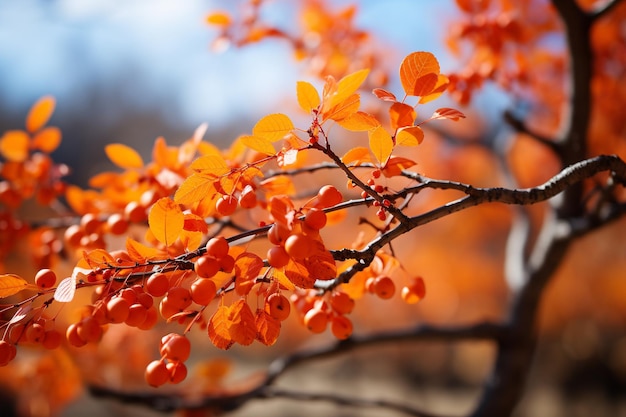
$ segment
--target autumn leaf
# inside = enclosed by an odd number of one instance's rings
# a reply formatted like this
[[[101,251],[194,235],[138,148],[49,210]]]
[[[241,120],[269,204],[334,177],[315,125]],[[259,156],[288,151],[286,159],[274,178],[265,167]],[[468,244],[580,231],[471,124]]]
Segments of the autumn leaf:
[[[266,193],[267,198],[268,197],[281,194],[285,194],[289,195],[295,193],[295,188],[292,180],[290,176],[284,175],[279,175],[274,177],[269,178],[260,182],[260,185]]]
[[[250,135],[241,136],[240,140],[249,148],[258,152],[268,155],[275,155],[276,151],[271,141],[263,137]]]
[[[257,309],[255,316],[255,325],[257,333],[256,339],[263,344],[267,346],[271,346],[274,345],[278,338],[280,333],[281,325],[280,321],[272,317],[263,309]]]
[[[409,126],[398,129],[395,139],[398,146],[417,146],[423,141],[424,137],[424,133],[420,126]]]
[[[234,343],[230,335],[229,329],[231,325],[229,318],[229,312],[230,308],[228,306],[220,305],[210,319],[207,328],[209,338],[215,347],[225,350],[229,349]]]
[[[76,287],[76,278],[73,274],[72,276],[65,278],[60,282],[55,291],[54,296],[55,301],[64,303],[71,302],[74,298]]]
[[[125,169],[137,169],[143,167],[144,163],[139,153],[127,145],[117,143],[105,146],[105,150],[106,154],[111,161],[112,162],[119,167]]]
[[[449,108],[439,108],[432,114],[431,120],[438,119],[447,119],[457,121],[461,119],[467,117],[460,111],[455,109]]]
[[[386,101],[396,102],[397,100],[396,96],[392,93],[384,89],[380,88],[376,88],[372,90],[372,92],[375,96],[381,100]]]
[[[448,77],[439,73],[437,82],[435,86],[432,91],[427,94],[422,96],[419,101],[420,104],[424,104],[434,100],[443,94],[449,85],[450,81]]]
[[[385,166],[382,170],[384,176],[389,178],[390,177],[401,175],[402,171],[416,165],[416,162],[406,158],[402,157],[391,157]]]
[[[148,224],[152,233],[157,240],[167,246],[172,245],[176,240],[182,231],[185,224],[185,216],[177,203],[167,197],[163,197],[155,203],[150,209],[150,213],[148,213]]]
[[[236,258],[234,269],[236,277],[235,285],[235,289],[238,294],[243,296],[248,294],[254,284],[256,279],[259,275],[264,265],[263,260],[255,254],[250,252],[244,252]]]
[[[229,335],[233,341],[244,346],[250,345],[255,340],[257,335],[255,317],[250,307],[244,299],[240,299],[231,306],[230,305],[228,317],[230,323],[229,330]]]
[[[316,278],[312,277],[305,265],[292,259],[290,260],[284,269],[284,274],[295,286],[306,289],[313,288]]]
[[[420,77],[416,80],[411,93],[412,96],[427,96],[432,93],[437,84],[438,78],[438,74],[431,73]]]
[[[392,153],[394,145],[391,137],[384,127],[380,126],[380,127],[368,132],[369,136],[369,143],[370,149],[374,155],[381,165],[383,165]]]
[[[176,191],[174,195],[174,201],[179,204],[190,205],[198,202],[206,197],[218,193],[215,189],[215,179],[202,174],[192,174],[186,178]]]
[[[26,130],[32,134],[42,128],[47,123],[55,108],[56,102],[55,98],[51,96],[44,96],[37,101],[31,108],[26,118]]]
[[[189,231],[200,232],[204,234],[208,233],[208,226],[205,220],[201,217],[196,214],[192,213],[184,213],[184,223],[183,230]]]
[[[262,137],[272,142],[282,139],[286,135],[294,129],[294,125],[288,116],[280,113],[268,115],[260,119],[255,125],[252,130],[253,135]]]
[[[303,81],[298,81],[296,88],[297,100],[300,107],[309,115],[313,110],[318,108],[320,104],[320,99],[319,94],[315,88],[311,83]]]
[[[326,120],[330,119],[331,120],[339,121],[348,117],[352,115],[357,112],[360,106],[360,97],[358,94],[354,94],[347,98],[333,107],[326,111],[322,113],[323,118]]]
[[[29,286],[28,282],[20,276],[13,274],[0,274],[0,298],[8,297],[16,294],[25,289]]]
[[[272,272],[272,278],[280,285],[285,289],[291,291],[295,290],[295,286],[280,269],[273,269]]]
[[[331,253],[327,251],[322,242],[318,240],[313,241],[314,248],[311,255],[305,259],[302,263],[308,271],[310,276],[315,278],[317,280],[325,280],[334,279],[337,275],[337,270],[335,261]]]
[[[374,116],[368,113],[360,111],[358,111],[336,122],[346,130],[355,131],[366,131],[374,129],[381,124]]]
[[[365,162],[371,162],[371,157],[369,149],[364,147],[354,147],[349,150],[341,159],[344,164],[347,165],[354,163],[357,166]]]
[[[129,255],[131,259],[139,263],[143,263],[148,260],[164,259],[166,256],[165,252],[155,248],[147,246],[127,236],[126,243],[126,250]]]
[[[61,142],[62,134],[60,129],[56,127],[46,127],[35,134],[32,140],[32,147],[40,150],[46,153],[50,153],[57,149]]]
[[[406,94],[412,96],[425,94],[423,90],[428,83],[432,83],[431,91],[437,81],[437,77],[440,71],[439,64],[437,60],[433,54],[428,52],[413,52],[404,58],[400,66],[400,79],[404,90]],[[420,79],[428,74],[434,74],[434,81],[430,81],[427,79]]]
[[[115,264],[115,261],[112,255],[103,249],[96,249],[88,251],[83,251],[83,258],[91,269],[104,268],[109,267]]]
[[[336,85],[336,91],[331,97],[328,107],[332,108],[339,105],[350,97],[353,96],[363,83],[369,74],[369,69],[363,69],[347,75],[338,81]]]
[[[230,171],[224,159],[221,155],[217,154],[210,154],[208,155],[204,155],[198,158],[191,163],[190,169],[207,176],[211,176],[218,177],[227,173]]]
[[[4,133],[0,140],[0,154],[9,161],[18,162],[22,162],[28,158],[30,137],[26,132],[19,130],[9,130]]]
[[[226,26],[230,25],[232,21],[230,16],[227,12],[217,11],[209,14],[206,18],[206,22],[211,25],[220,26]]]
[[[399,128],[408,126],[412,126],[417,116],[415,109],[411,106],[404,103],[396,102],[391,105],[389,112],[391,125],[394,130]]]

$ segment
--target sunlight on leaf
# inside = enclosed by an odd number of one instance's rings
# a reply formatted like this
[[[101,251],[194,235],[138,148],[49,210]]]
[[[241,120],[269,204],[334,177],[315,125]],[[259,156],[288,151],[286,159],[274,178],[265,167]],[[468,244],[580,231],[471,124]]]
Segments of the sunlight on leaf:
[[[106,154],[113,163],[119,167],[124,169],[143,168],[144,163],[141,157],[137,151],[126,145],[122,144],[110,144],[105,147]]]
[[[253,135],[262,137],[272,142],[282,139],[286,135],[294,129],[294,125],[289,117],[280,113],[268,115],[260,119],[254,126],[252,131]]]
[[[315,88],[311,83],[303,81],[297,81],[297,100],[300,107],[308,114],[313,110],[319,107],[320,103],[320,98],[319,94]]]
[[[47,123],[55,108],[56,102],[55,98],[51,96],[44,96],[33,105],[28,114],[26,120],[26,128],[28,132],[33,133],[42,128]]]
[[[381,126],[369,132],[369,143],[370,149],[374,155],[381,165],[385,165],[384,164],[392,153],[394,145],[391,137],[384,127]]]
[[[184,215],[179,205],[169,198],[165,197],[159,200],[151,207],[148,218],[149,227],[157,240],[167,246],[172,245],[178,238],[184,227]]]
[[[28,158],[29,152],[29,145],[30,137],[26,132],[19,130],[9,130],[4,133],[0,140],[0,154],[9,161],[18,162],[22,162]]]
[[[0,298],[8,297],[16,294],[25,289],[29,286],[28,282],[20,276],[13,274],[2,274],[0,277]]]

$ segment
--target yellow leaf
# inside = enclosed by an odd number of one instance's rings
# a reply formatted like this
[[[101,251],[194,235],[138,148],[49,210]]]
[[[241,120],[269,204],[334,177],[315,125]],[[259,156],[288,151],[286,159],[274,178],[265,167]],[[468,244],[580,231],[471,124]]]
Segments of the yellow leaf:
[[[320,104],[320,98],[318,93],[314,86],[311,83],[303,81],[297,81],[297,100],[299,105],[306,113],[310,114],[312,110],[318,108]]]
[[[103,249],[95,249],[88,251],[83,251],[83,258],[89,267],[93,269],[100,268],[105,268],[115,264],[115,260],[110,253]]]
[[[398,130],[396,134],[396,145],[403,146],[417,146],[422,142],[424,137],[424,133],[422,129],[418,126],[411,126],[407,127],[404,127]]]
[[[357,112],[345,118],[338,120],[337,123],[345,129],[352,131],[367,131],[375,128],[380,126],[380,122],[372,115],[368,113],[360,111]]]
[[[268,155],[275,155],[276,151],[273,145],[270,141],[263,137],[255,136],[248,136],[242,136],[240,139],[247,147],[258,152]]]
[[[149,247],[127,236],[126,243],[126,249],[131,259],[139,263],[143,263],[148,260],[164,259],[167,255],[162,251],[155,248]]]
[[[3,136],[0,139],[0,154],[9,161],[18,162],[22,162],[28,158],[30,137],[26,132],[19,130],[10,130],[5,132]]]
[[[209,24],[219,26],[227,26],[231,24],[231,19],[229,14],[225,12],[218,11],[210,14],[206,17],[206,22]]]
[[[142,159],[138,152],[126,145],[122,144],[110,144],[105,147],[105,151],[110,160],[116,165],[121,168],[127,169],[138,168],[142,168],[144,164]]]
[[[26,128],[28,132],[33,133],[43,127],[48,121],[54,110],[56,102],[53,96],[44,96],[35,103],[31,108],[26,119]]]
[[[286,290],[291,291],[295,290],[295,286],[287,277],[282,271],[278,269],[274,269],[272,272],[272,277],[282,286],[286,289]]]
[[[400,79],[404,90],[407,95],[419,95],[414,93],[419,79],[428,74],[434,74],[438,77],[440,70],[438,61],[432,53],[426,52],[414,52],[405,57],[400,66]],[[427,80],[422,80],[421,83]]]
[[[61,137],[62,137],[60,129],[56,127],[46,127],[38,132],[34,135],[32,144],[33,148],[38,149],[46,153],[50,153],[57,149],[57,148],[61,142]]]
[[[225,174],[229,172],[229,169],[224,159],[221,155],[212,154],[208,154],[200,157],[193,161],[190,167],[193,170],[204,175],[218,177]]]
[[[364,147],[356,147],[351,149],[341,158],[344,164],[348,165],[354,162],[357,166],[365,162],[370,162],[371,158],[369,149]]]
[[[8,297],[18,293],[23,290],[29,286],[28,282],[20,276],[13,274],[0,274],[0,298]]]
[[[332,108],[345,100],[356,92],[365,80],[369,73],[369,69],[363,69],[347,75],[337,82],[336,91],[332,96],[329,105]]]
[[[168,246],[173,244],[180,235],[184,227],[184,215],[179,205],[169,198],[165,197],[159,200],[151,207],[148,218],[150,230],[158,241]]]
[[[381,165],[384,165],[387,160],[391,154],[393,150],[394,145],[391,136],[384,128],[381,126],[369,132],[369,143],[370,149],[374,155]]]
[[[272,142],[282,139],[287,134],[294,129],[294,125],[288,116],[280,113],[268,115],[260,119],[253,128],[252,132],[254,136],[260,136]]]

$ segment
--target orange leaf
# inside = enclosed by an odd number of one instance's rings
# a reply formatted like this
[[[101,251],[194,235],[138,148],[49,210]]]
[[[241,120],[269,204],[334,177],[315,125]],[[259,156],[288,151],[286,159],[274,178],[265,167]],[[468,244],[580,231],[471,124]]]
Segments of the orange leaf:
[[[278,176],[272,177],[265,180],[261,181],[260,186],[265,190],[267,197],[272,196],[280,194],[292,194],[296,191],[293,183],[290,177],[285,175],[280,175]]]
[[[312,110],[318,108],[320,104],[320,98],[318,93],[314,86],[311,83],[303,81],[298,81],[296,90],[298,105],[308,114],[310,114]]]
[[[431,119],[447,119],[457,121],[462,118],[467,117],[460,111],[455,109],[449,108],[439,108],[432,115]]]
[[[126,250],[129,255],[131,259],[139,263],[143,263],[148,260],[164,259],[167,255],[162,251],[153,247],[149,247],[127,236],[126,243]]]
[[[399,157],[391,157],[385,166],[382,170],[383,174],[387,177],[391,177],[399,175],[402,173],[402,170],[407,169],[417,164],[415,162],[407,158]]]
[[[246,135],[239,138],[245,146],[251,149],[264,154],[269,155],[275,155],[276,151],[271,141],[263,137]]]
[[[255,125],[252,130],[253,135],[262,137],[272,142],[282,139],[286,135],[294,129],[294,125],[288,116],[280,113],[268,115],[260,119]]]
[[[284,269],[285,276],[296,286],[302,288],[308,289],[313,287],[317,278],[311,276],[307,268],[303,264],[290,259],[290,260]]]
[[[193,170],[204,175],[218,177],[227,173],[230,171],[224,159],[221,155],[215,154],[208,154],[200,157],[193,161],[190,167]]]
[[[464,11],[470,13],[477,13],[482,12],[487,9],[490,3],[490,0],[456,0],[457,5]]]
[[[250,252],[244,252],[236,258],[234,269],[236,277],[235,285],[235,289],[238,294],[243,296],[248,294],[255,283],[256,278],[258,277],[264,265],[263,260],[255,254]]]
[[[220,349],[229,349],[234,343],[230,335],[229,329],[231,325],[229,318],[229,312],[230,308],[221,304],[210,319],[207,328],[209,337],[214,346]]]
[[[368,113],[360,111],[358,111],[345,118],[338,120],[337,123],[345,129],[352,131],[368,131],[380,126],[380,122],[372,115]]]
[[[62,135],[60,129],[56,127],[47,127],[34,134],[32,146],[36,149],[39,149],[46,153],[50,153],[57,149],[61,142]]]
[[[409,126],[398,129],[395,139],[398,146],[417,146],[422,142],[424,137],[424,133],[420,126]]]
[[[267,346],[271,346],[274,345],[280,333],[281,325],[280,321],[270,316],[267,312],[262,309],[257,309],[255,317],[255,323],[257,334],[256,339],[263,344]]]
[[[90,251],[83,251],[83,258],[91,269],[106,268],[115,265],[115,260],[106,250],[102,249],[95,249]]]
[[[357,112],[360,106],[360,97],[358,94],[354,94],[343,101],[338,103],[338,104],[322,114],[324,120],[328,120],[329,119],[337,121],[344,119],[348,117]]]
[[[138,152],[126,145],[122,144],[110,144],[105,147],[105,151],[110,160],[119,167],[125,169],[142,168],[144,164],[142,159]]]
[[[384,128],[381,126],[368,132],[369,136],[369,143],[370,149],[374,155],[381,165],[385,163],[391,154],[394,146],[393,141],[390,135]]]
[[[206,16],[206,22],[209,24],[219,26],[227,26],[231,24],[231,19],[229,14],[225,12],[217,11],[210,14]]]
[[[20,276],[13,274],[0,274],[0,298],[8,297],[18,293],[25,289],[29,286],[28,282]]]
[[[169,198],[165,197],[160,199],[151,207],[148,218],[149,227],[155,238],[160,242],[168,246],[173,244],[179,236],[183,229],[184,225],[184,215],[179,205]]]
[[[73,275],[62,280],[57,287],[55,291],[54,296],[55,301],[66,303],[72,301],[74,297],[76,288],[76,277]]]
[[[430,73],[418,78],[412,90],[412,96],[427,96],[431,94],[435,88],[438,80],[438,74]]]
[[[191,213],[185,213],[184,216],[184,227],[183,225],[184,230],[200,232],[205,234],[208,233],[208,227],[206,221],[201,217],[195,214]]]
[[[403,127],[408,126],[412,126],[414,122],[417,115],[416,110],[411,106],[400,102],[396,102],[391,105],[389,110],[390,118],[391,125],[393,130]]]
[[[331,253],[325,249],[323,243],[314,239],[315,249],[311,255],[302,262],[308,271],[310,276],[320,280],[325,280],[334,279],[337,275],[337,270],[335,261]]]
[[[187,251],[194,251],[199,248],[202,243],[204,238],[204,234],[197,231],[193,231],[183,230],[180,235],[179,238],[181,242]]]
[[[443,74],[439,74],[438,79],[436,85],[431,92],[426,95],[422,96],[419,101],[420,104],[424,104],[434,100],[440,96],[446,90],[450,83],[449,78]]]
[[[329,107],[335,107],[353,95],[363,83],[369,74],[369,69],[363,69],[347,75],[338,81],[336,85],[336,91],[331,97]]]
[[[404,90],[407,95],[415,95],[417,85],[420,78],[428,74],[438,75],[440,71],[439,64],[437,60],[433,54],[428,52],[414,52],[405,57],[400,66],[400,79]],[[418,83],[422,84],[427,80],[423,80]]]
[[[293,203],[289,197],[284,195],[277,195],[271,197],[268,203],[268,210],[275,221],[285,224],[287,223],[287,213],[294,210]]]
[[[44,96],[37,101],[31,108],[26,119],[26,128],[28,132],[33,133],[40,129],[47,123],[53,112],[56,104],[54,97],[50,96]]]
[[[384,89],[380,88],[376,88],[372,90],[372,93],[378,98],[384,101],[387,101],[396,102],[397,100],[396,96],[392,93]]]
[[[295,286],[294,285],[286,276],[281,270],[277,269],[273,269],[272,274],[272,278],[285,289],[291,291],[295,290]]]
[[[22,162],[28,158],[30,137],[26,132],[19,130],[10,130],[5,132],[3,136],[0,139],[0,154],[9,161],[18,162]]]
[[[371,162],[371,158],[369,149],[364,147],[356,147],[351,149],[341,158],[344,164],[348,165],[354,162],[356,166],[357,166],[365,162]]]
[[[230,322],[229,331],[230,336],[234,342],[238,343],[244,346],[250,345],[255,340],[257,335],[255,317],[251,309],[244,299],[240,299],[229,308],[229,313],[228,318]]]
[[[200,201],[209,196],[216,194],[215,185],[214,187],[215,178],[200,174],[192,174],[184,180],[177,190],[174,196],[174,201],[179,204],[190,205]]]

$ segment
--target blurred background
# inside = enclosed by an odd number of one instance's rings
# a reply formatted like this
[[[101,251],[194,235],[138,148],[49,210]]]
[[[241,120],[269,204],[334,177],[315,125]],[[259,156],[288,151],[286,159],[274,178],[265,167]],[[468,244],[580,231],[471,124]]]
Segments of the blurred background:
[[[155,138],[162,135],[174,146],[189,138],[197,126],[208,121],[207,140],[225,147],[238,135],[249,131],[258,118],[271,112],[295,110],[295,83],[302,78],[313,81],[293,59],[291,48],[276,40],[241,49],[232,48],[218,54],[210,49],[216,32],[204,22],[207,13],[216,9],[236,9],[239,2],[222,0],[23,0],[0,2],[0,131],[23,128],[26,112],[39,97],[50,94],[58,100],[50,124],[62,128],[63,141],[53,158],[72,167],[68,182],[86,187],[89,176],[112,168],[103,151],[105,144],[119,142],[137,148],[147,161]],[[550,288],[542,317],[544,336],[526,395],[517,416],[626,416],[626,339],[622,332],[626,319],[626,287],[623,282],[626,265],[622,225],[575,245],[569,261]],[[506,208],[487,206],[422,229],[418,238],[408,237],[398,245],[410,271],[425,275],[429,296],[416,308],[372,300],[361,303],[355,313],[357,329],[364,332],[403,327],[422,321],[434,323],[464,323],[504,317],[509,295],[502,277],[502,256],[511,213]],[[491,367],[495,349],[490,343],[465,343],[459,345],[427,343],[368,349],[310,366],[284,380],[284,385],[316,389],[342,389],[368,396],[406,400],[440,413],[462,414],[471,408]],[[390,68],[396,69],[403,56],[418,49],[434,52],[445,73],[459,68],[445,47],[446,29],[458,16],[452,0],[362,0],[355,20],[362,29],[371,30],[381,43],[389,46]],[[498,179],[497,163],[482,147],[451,148],[437,134],[420,148],[419,165],[431,175],[489,185]],[[306,340],[306,334],[294,321],[275,348],[234,349],[233,379],[244,377],[252,370],[261,369],[278,354],[329,341],[325,336]],[[463,111],[474,116],[461,129],[474,129],[474,136],[501,134],[499,113],[510,103],[503,93],[490,87]],[[103,353],[124,351],[143,359],[153,357],[153,345],[117,328],[100,348]],[[87,408],[93,417],[113,415],[144,415],[146,411],[86,398],[64,411],[65,416],[83,415]],[[303,415],[301,405],[294,402],[253,403],[236,414],[242,416],[277,415]],[[361,411],[307,403],[307,415],[364,415]],[[288,1],[276,1],[271,18],[289,25],[294,5]],[[64,358],[55,357],[49,369],[77,372]],[[543,156],[531,146],[521,148],[539,162]],[[114,382],[123,372],[110,369],[104,378]],[[208,358],[222,358],[222,354],[207,346]],[[425,209],[445,201],[434,199],[418,209]],[[390,90],[399,91],[397,78],[391,80]],[[586,277],[572,286],[572,275]],[[591,258],[601,270],[588,265]],[[108,357],[112,364],[120,358]],[[367,415],[379,415],[377,409]]]

